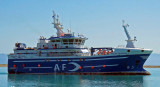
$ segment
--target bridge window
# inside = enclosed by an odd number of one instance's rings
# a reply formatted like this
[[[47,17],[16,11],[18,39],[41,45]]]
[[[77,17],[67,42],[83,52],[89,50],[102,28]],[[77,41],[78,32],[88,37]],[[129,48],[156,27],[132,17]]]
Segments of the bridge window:
[[[80,38],[79,42],[81,43],[82,41]]]
[[[69,39],[69,42],[73,42],[73,39]]]
[[[51,42],[60,42],[60,40],[51,40]]]
[[[63,39],[63,42],[68,42],[68,40],[67,39]]]
[[[56,40],[56,42],[60,42],[60,40]]]
[[[73,44],[74,39],[69,39],[69,44]]]
[[[68,44],[68,39],[63,39],[63,44]]]
[[[78,39],[75,39],[75,42],[78,42]]]
[[[74,45],[75,44],[77,44],[78,43],[78,39],[75,39]]]
[[[53,42],[55,42],[55,40],[50,41]]]
[[[78,44],[80,45],[82,41],[83,40],[79,39]]]

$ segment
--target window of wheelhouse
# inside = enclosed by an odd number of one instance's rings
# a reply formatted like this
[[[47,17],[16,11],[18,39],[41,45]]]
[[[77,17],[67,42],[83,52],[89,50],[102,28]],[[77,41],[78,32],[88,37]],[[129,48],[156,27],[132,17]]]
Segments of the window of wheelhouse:
[[[63,39],[63,44],[73,44],[74,43],[74,39]]]
[[[79,39],[78,44],[80,45],[82,41],[83,40]]]
[[[63,44],[68,44],[68,39],[63,39]]]
[[[80,39],[63,39],[62,42],[63,40],[63,44],[74,44],[83,45],[85,41],[86,40]]]
[[[73,44],[74,40],[75,39],[69,39],[69,44]]]
[[[51,40],[51,42],[62,42],[59,40]]]
[[[78,39],[75,39],[74,44],[78,44]]]
[[[51,42],[55,42],[55,40],[51,40]]]
[[[74,42],[74,44],[79,44],[77,45],[83,44],[83,40],[81,39],[75,39]]]
[[[56,42],[60,42],[60,40],[56,40]]]

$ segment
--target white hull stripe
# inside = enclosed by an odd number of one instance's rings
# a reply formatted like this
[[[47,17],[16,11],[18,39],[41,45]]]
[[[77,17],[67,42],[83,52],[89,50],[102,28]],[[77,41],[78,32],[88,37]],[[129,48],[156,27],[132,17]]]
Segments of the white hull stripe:
[[[24,67],[24,69],[36,68],[53,68],[51,67]]]
[[[83,58],[92,58],[90,59],[95,58],[100,58],[109,57],[107,58],[114,57],[120,57],[120,55],[98,55],[99,56],[67,56],[59,57],[61,56],[51,57],[36,57],[32,56],[33,58],[31,59],[49,59],[56,58],[54,59],[58,58],[62,58],[65,59],[72,58],[76,59]],[[30,59],[30,56],[29,58],[25,57],[18,58],[16,57],[12,58],[14,57],[9,57],[9,59]],[[121,55],[122,56],[133,56],[131,55]]]
[[[118,66],[120,64],[114,64],[112,65],[104,65],[107,66]],[[103,65],[97,65],[99,66],[94,66],[95,67],[103,67]],[[89,68],[93,66],[85,66],[84,67],[84,68],[88,68],[89,67]]]
[[[115,58],[103,58],[91,59],[86,59],[86,61],[90,61],[97,60],[104,60],[108,59],[106,60],[113,59],[125,59],[129,57],[117,57]]]
[[[99,58],[95,59],[85,59],[85,61],[89,61],[100,60],[104,60],[117,59],[125,59],[129,57],[117,57],[115,58],[101,58],[97,59]],[[30,61],[27,60],[25,61],[12,61],[15,62],[46,62],[53,61],[57,61],[57,60],[48,60],[50,61],[46,60],[48,61],[42,60],[28,60]],[[73,59],[73,61],[79,61],[81,60]],[[61,60],[62,61],[68,61],[68,60]],[[60,62],[60,61],[59,59],[58,62]],[[70,59],[69,62],[70,61],[71,61]],[[83,60],[82,59],[82,61],[83,61]]]
[[[25,69],[36,68],[34,69],[39,68],[53,68],[51,67],[24,67],[24,69]],[[13,67],[12,67],[9,69],[18,69]]]

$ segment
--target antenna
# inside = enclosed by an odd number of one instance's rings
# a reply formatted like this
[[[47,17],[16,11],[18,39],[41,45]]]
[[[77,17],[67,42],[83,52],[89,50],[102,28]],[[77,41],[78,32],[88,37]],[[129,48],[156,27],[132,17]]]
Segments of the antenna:
[[[66,29],[68,30],[68,34],[72,33],[71,32],[71,29]]]
[[[59,21],[59,16],[57,15],[56,14],[53,10],[53,17],[52,15],[53,21],[52,25],[53,24],[54,24],[54,28],[58,29],[57,30],[57,37],[63,36],[64,34],[63,30],[62,32],[63,27],[61,26],[63,26]]]
[[[53,9],[53,16],[52,17],[56,15]]]

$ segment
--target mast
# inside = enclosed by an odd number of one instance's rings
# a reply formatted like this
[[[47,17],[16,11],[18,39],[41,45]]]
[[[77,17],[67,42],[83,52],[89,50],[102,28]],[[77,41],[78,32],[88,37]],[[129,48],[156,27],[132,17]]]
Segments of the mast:
[[[126,39],[127,43],[126,48],[135,48],[134,43],[136,41],[137,41],[135,36],[133,41],[133,39],[131,39],[131,37],[127,29],[128,26],[129,28],[129,25],[127,23],[125,26],[124,22],[125,22],[123,19],[122,23],[123,21],[122,27],[123,27],[125,32],[128,39],[127,41]]]
[[[57,30],[57,37],[64,36],[64,33],[62,29],[63,29],[62,25],[63,26],[59,21],[59,16],[55,14],[54,10],[53,12],[53,17],[52,15],[53,21],[52,25],[53,24],[54,24],[54,28],[58,29]]]

